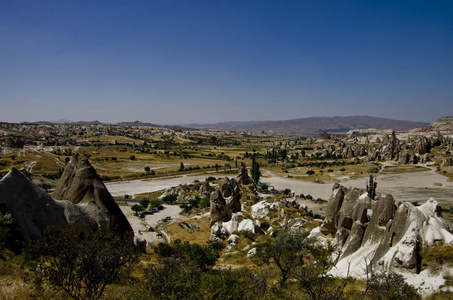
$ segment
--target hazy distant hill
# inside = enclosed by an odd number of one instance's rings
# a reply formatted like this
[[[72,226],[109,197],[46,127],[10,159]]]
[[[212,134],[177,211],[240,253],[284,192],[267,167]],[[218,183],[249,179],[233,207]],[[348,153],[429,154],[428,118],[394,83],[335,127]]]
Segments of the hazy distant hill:
[[[130,122],[121,122],[116,124],[116,125],[121,126],[125,126],[142,127],[162,127],[162,126],[150,123],[144,123],[140,121],[136,120],[138,121]]]
[[[430,123],[397,120],[366,116],[353,116],[349,117],[315,117],[278,121],[264,121],[242,122],[225,122],[213,124],[191,124],[186,126],[201,129],[211,129],[232,130],[241,131],[275,133],[295,134],[308,135],[316,135],[323,132],[334,133],[344,133],[352,129],[365,129],[369,128],[382,129],[392,129],[396,131],[404,131],[425,126]]]
[[[446,117],[442,117],[438,119],[433,123],[423,127],[411,130],[411,132],[416,133],[429,133],[434,134],[438,132],[444,134],[452,134],[453,132],[453,116],[448,116]]]

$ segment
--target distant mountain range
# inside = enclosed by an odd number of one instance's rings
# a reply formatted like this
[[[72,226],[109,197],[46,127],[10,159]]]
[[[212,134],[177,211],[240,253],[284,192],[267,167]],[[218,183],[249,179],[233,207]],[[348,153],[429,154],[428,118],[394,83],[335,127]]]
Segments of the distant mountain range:
[[[286,134],[311,135],[318,135],[324,132],[331,133],[345,133],[354,129],[365,129],[372,128],[380,130],[387,129],[398,131],[405,131],[416,128],[420,128],[429,125],[429,123],[397,120],[367,116],[352,116],[348,117],[315,117],[276,121],[221,122],[212,124],[189,124],[182,126],[164,126],[151,123],[144,123],[139,121],[129,122],[122,122],[114,124],[104,124],[98,121],[82,121],[74,122],[62,119],[55,121],[47,122],[49,121],[33,122],[40,124],[57,124],[80,125],[107,125],[130,126],[153,127],[161,127],[180,130],[198,129],[202,130],[209,129],[213,129],[235,131],[258,132]]]
[[[365,129],[372,128],[381,130],[386,129],[391,129],[397,131],[406,131],[415,128],[426,126],[430,123],[397,120],[367,116],[351,116],[349,117],[315,117],[278,121],[262,121],[240,122],[224,122],[212,124],[188,124],[186,127],[201,129],[215,129],[254,132],[277,133],[307,135],[317,135],[324,132],[331,133],[345,133],[353,129]]]

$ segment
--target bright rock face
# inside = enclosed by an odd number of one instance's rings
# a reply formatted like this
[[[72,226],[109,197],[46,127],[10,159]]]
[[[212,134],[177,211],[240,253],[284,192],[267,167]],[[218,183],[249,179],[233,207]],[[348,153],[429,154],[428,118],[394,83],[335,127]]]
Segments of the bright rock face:
[[[337,257],[337,269],[332,272],[341,275],[349,269],[359,274],[364,272],[364,264],[374,263],[378,268],[385,270],[402,269],[416,273],[420,273],[421,263],[420,249],[423,244],[431,246],[438,241],[449,243],[453,242],[453,235],[447,223],[442,219],[440,206],[435,199],[431,198],[424,204],[418,207],[406,202],[401,204],[397,207],[392,196],[383,194],[375,200],[371,200],[366,193],[354,188],[348,189],[337,184],[334,187],[327,209],[325,221],[316,235],[322,239],[326,236],[334,237],[333,242],[339,247],[340,251]]]

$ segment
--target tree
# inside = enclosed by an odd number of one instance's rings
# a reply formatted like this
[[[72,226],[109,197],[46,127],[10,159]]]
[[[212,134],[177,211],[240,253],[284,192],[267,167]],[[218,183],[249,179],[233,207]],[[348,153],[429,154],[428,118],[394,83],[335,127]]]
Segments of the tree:
[[[252,159],[251,174],[253,181],[254,179],[255,184],[258,184],[261,174],[260,170],[260,166],[258,162],[256,160],[254,156]]]
[[[313,300],[320,300],[329,299],[334,300],[339,299],[343,299],[343,292],[345,287],[351,280],[349,277],[338,279],[327,273],[334,265],[330,258],[334,250],[334,248],[329,245],[327,246],[314,246],[310,248],[310,255],[305,257],[305,263],[296,267],[294,274],[294,278],[298,281],[298,284],[305,293]]]
[[[402,275],[392,272],[381,272],[379,273],[372,274],[372,278],[369,284],[368,291],[368,298],[375,300],[394,299],[422,299],[415,288],[407,283]]]
[[[149,173],[150,171],[151,170],[149,166],[145,166],[144,169],[146,173]]]
[[[180,166],[178,170],[179,171],[184,171],[185,169],[184,165],[181,161]]]
[[[130,158],[131,160],[135,160],[136,159],[135,155],[131,155]]]
[[[273,239],[269,237],[267,241],[257,245],[257,251],[255,256],[254,254],[254,259],[257,264],[268,264],[270,263],[276,266],[279,270],[281,279],[280,284],[284,285],[286,281],[294,276],[297,268],[298,267],[304,264],[304,259],[309,254],[309,250],[313,243],[312,239],[308,239],[308,233],[306,232],[301,233],[288,230],[277,232],[277,236]]]
[[[145,210],[145,208],[139,204],[134,204],[131,208],[131,210],[135,212],[136,214],[137,216],[139,211],[140,212],[141,212]]]
[[[375,199],[376,195],[377,182],[375,180],[371,174],[369,180],[369,181],[366,186],[366,189],[369,197],[373,200]]]
[[[150,200],[146,199],[144,199],[140,201],[140,205],[144,208],[145,211],[147,209],[150,203]]]
[[[117,280],[120,272],[128,266],[134,265],[138,260],[138,253],[133,244],[131,235],[120,236],[110,232],[93,231],[73,225],[66,227],[51,226],[45,230],[42,238],[30,244],[26,249],[26,259],[36,283],[43,281],[48,282],[55,290],[62,290],[75,299],[96,299],[100,298],[107,284]]]

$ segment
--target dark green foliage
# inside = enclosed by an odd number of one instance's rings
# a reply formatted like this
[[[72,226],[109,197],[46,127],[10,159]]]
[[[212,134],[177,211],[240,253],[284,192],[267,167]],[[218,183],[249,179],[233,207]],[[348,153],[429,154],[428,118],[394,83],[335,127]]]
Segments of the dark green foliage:
[[[373,173],[378,173],[379,171],[379,169],[375,167],[368,170],[370,171],[368,172]]]
[[[265,231],[269,229],[270,227],[270,223],[266,221],[262,221],[264,222],[261,222],[260,227],[262,229]]]
[[[183,243],[179,240],[176,240],[173,245],[170,245],[162,243],[155,247],[154,251],[159,256],[159,263],[149,265],[145,272],[145,281],[139,284],[129,296],[130,299],[195,299],[200,298],[200,282],[202,274],[209,271],[211,267],[215,264],[219,255],[217,251],[209,245],[203,246],[196,244]]]
[[[139,204],[134,204],[131,208],[132,211],[136,212],[136,214],[139,212],[141,212],[145,210],[145,208]]]
[[[184,171],[185,169],[184,165],[181,161],[180,166],[178,170],[179,171]]]
[[[202,299],[262,299],[267,296],[268,292],[267,278],[260,276],[249,268],[244,267],[236,269],[230,268],[220,270],[216,270],[208,273],[204,273],[201,278],[200,288],[200,292]]]
[[[135,155],[131,155],[130,158],[131,160],[135,160],[136,159]]]
[[[140,205],[144,208],[145,211],[147,209],[150,203],[150,200],[146,199],[144,199],[140,201]]]
[[[162,206],[163,203],[162,200],[156,199],[151,199],[149,202],[149,207],[152,208],[157,208],[161,206]]]
[[[308,170],[306,173],[306,174],[311,175],[315,174],[315,171],[311,170]]]
[[[392,272],[387,273],[379,273],[373,274],[368,290],[367,294],[367,298],[375,300],[394,299],[405,299],[409,300],[422,299],[415,288],[407,283],[402,275]]]
[[[297,281],[300,288],[307,294],[309,298],[314,300],[335,299],[345,299],[343,292],[346,285],[352,280],[348,278],[337,279],[327,273],[334,265],[330,259],[330,257],[334,250],[332,247],[316,246],[312,246],[310,249],[310,255],[305,257],[305,263],[298,266],[297,267],[294,273],[294,277]]]
[[[376,196],[376,193],[377,183],[371,174],[370,177],[369,181],[366,186],[366,189],[369,197],[374,200]]]
[[[160,243],[155,249],[155,253],[159,255],[162,258],[171,258],[179,261],[182,263],[187,263],[196,266],[203,271],[205,271],[209,268],[214,265],[218,258],[219,254],[211,245],[207,245],[191,244],[188,242],[181,242],[179,239],[174,242],[172,246],[166,244]]]
[[[310,247],[313,243],[312,239],[308,239],[308,233],[302,233],[285,230],[277,233],[275,239],[268,238],[268,240],[257,245],[257,251],[254,257],[256,263],[261,264],[272,264],[279,269],[281,280],[280,282],[282,286],[289,278],[294,278],[297,267],[304,264],[304,258],[308,256]]]
[[[163,197],[162,201],[165,203],[170,203],[170,204],[176,201],[177,199],[177,195],[173,194],[171,195],[167,195],[164,197]]]
[[[258,184],[261,174],[260,170],[260,166],[258,162],[256,160],[254,156],[252,159],[252,165],[250,170],[253,181],[254,179],[255,184]]]
[[[75,299],[96,299],[100,298],[107,283],[117,280],[119,275],[122,270],[138,261],[138,254],[132,242],[132,235],[127,235],[122,237],[110,232],[93,231],[74,226],[66,227],[50,227],[46,229],[41,239],[30,244],[26,249],[26,259],[33,277],[38,285],[43,281],[49,283],[55,290],[62,290]]]
[[[202,197],[199,203],[199,207],[202,209],[209,207],[210,207],[210,199],[205,197],[203,199]]]
[[[7,212],[6,208],[0,206],[0,258],[2,258],[4,250],[8,249],[16,253],[20,252],[25,244],[21,240],[20,233],[15,229],[13,216]]]

